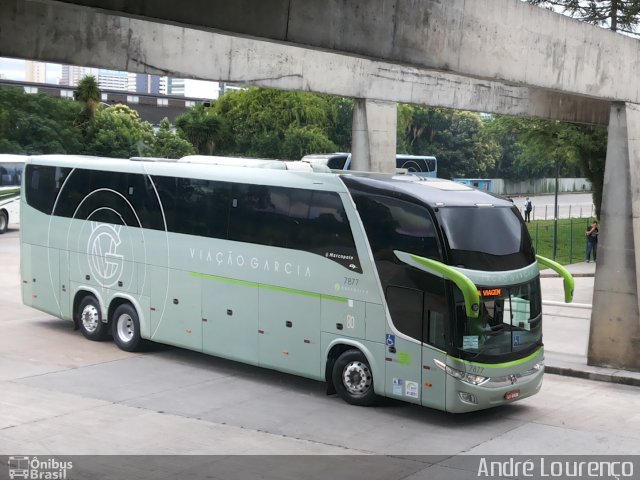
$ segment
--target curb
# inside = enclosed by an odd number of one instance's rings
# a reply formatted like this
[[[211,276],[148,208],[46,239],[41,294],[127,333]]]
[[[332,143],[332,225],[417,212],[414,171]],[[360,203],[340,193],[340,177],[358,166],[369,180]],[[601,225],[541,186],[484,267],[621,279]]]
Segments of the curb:
[[[595,273],[573,273],[571,274],[573,278],[581,277],[595,277]],[[555,274],[550,274],[546,273],[544,274],[540,273],[540,278],[561,278],[559,275]]]
[[[551,374],[585,379],[610,383],[640,387],[640,374],[637,376],[629,376],[628,373],[636,373],[634,372],[630,372],[618,373],[622,371],[617,370],[612,373],[604,373],[581,370],[577,370],[569,367],[558,367],[547,365],[545,365],[545,373]]]

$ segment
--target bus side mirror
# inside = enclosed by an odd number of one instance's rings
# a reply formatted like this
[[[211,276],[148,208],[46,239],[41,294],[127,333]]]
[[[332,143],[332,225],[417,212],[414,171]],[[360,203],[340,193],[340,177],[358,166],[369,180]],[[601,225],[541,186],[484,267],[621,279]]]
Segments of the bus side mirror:
[[[573,278],[569,271],[565,269],[562,265],[550,259],[543,257],[539,255],[535,255],[538,263],[557,272],[563,279],[564,292],[565,296],[565,303],[571,303],[573,299],[574,289],[575,283]]]
[[[437,276],[454,282],[463,294],[465,306],[465,312],[468,318],[479,318],[480,299],[477,287],[471,279],[452,267],[435,260],[426,258],[400,251],[394,250],[394,253],[399,260],[407,264]]]

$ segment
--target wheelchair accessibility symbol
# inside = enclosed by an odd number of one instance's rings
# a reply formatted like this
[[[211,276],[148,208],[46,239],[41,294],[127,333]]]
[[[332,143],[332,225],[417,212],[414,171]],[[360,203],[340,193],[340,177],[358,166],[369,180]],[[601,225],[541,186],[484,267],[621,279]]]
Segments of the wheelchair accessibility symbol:
[[[395,345],[395,335],[391,334],[386,334],[386,342],[385,342],[387,347],[394,347]]]

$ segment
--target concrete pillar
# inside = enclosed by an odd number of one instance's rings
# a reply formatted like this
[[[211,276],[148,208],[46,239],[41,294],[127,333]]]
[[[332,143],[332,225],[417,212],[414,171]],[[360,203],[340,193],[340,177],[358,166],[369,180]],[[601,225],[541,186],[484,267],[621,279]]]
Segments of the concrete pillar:
[[[611,107],[601,217],[597,265],[588,351],[588,364],[640,371],[640,297],[638,277],[640,270],[640,105],[625,103],[612,103]]]
[[[391,173],[395,173],[396,138],[397,134],[397,104],[393,102],[376,101],[364,99],[357,99],[354,103],[352,126],[352,170]]]

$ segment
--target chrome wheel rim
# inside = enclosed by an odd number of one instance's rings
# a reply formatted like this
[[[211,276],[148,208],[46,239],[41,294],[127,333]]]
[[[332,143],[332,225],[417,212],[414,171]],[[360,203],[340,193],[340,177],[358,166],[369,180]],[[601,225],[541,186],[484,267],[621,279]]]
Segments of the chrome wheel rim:
[[[100,319],[98,309],[93,305],[90,304],[85,306],[82,312],[81,317],[83,328],[88,332],[92,333],[96,331],[98,327]]]
[[[360,361],[354,361],[347,364],[343,370],[342,379],[345,388],[350,394],[361,395],[365,393],[370,389],[372,382],[372,376],[369,367],[364,363]]]
[[[118,317],[117,322],[117,332],[118,336],[122,341],[126,343],[131,341],[134,336],[135,328],[133,320],[131,316],[127,314],[123,314]]]
[[[0,231],[4,230],[7,225],[7,220],[5,216],[4,215],[0,215]]]

